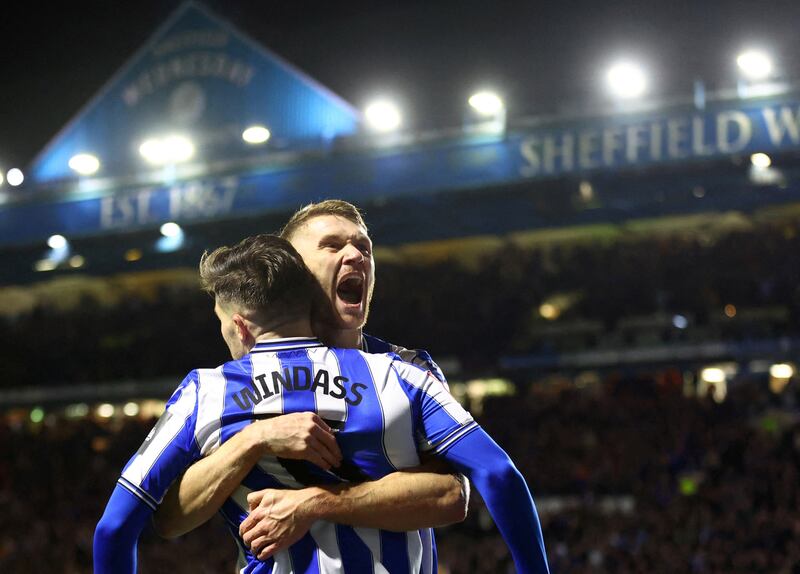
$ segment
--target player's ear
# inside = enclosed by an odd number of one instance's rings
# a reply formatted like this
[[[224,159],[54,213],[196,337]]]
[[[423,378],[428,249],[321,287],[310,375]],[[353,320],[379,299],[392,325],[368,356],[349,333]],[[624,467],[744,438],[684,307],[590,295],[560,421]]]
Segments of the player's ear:
[[[249,348],[255,344],[255,339],[250,330],[248,321],[239,314],[235,312],[232,317],[232,320],[236,328],[237,337],[239,338],[240,342]]]

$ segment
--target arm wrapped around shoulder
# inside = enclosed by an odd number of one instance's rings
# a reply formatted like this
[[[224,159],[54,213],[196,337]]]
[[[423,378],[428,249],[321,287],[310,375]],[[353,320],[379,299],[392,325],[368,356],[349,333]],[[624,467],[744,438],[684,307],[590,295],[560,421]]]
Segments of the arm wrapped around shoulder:
[[[548,574],[549,570],[541,527],[535,505],[526,482],[506,453],[483,429],[477,428],[449,447],[443,455],[452,465],[467,476],[483,498],[491,515],[510,549],[518,572],[528,574]]]

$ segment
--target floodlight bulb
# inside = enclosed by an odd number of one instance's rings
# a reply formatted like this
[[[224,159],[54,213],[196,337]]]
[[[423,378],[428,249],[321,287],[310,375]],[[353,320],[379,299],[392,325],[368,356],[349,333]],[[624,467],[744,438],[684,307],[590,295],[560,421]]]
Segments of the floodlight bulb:
[[[265,143],[271,136],[270,132],[264,125],[254,125],[249,127],[242,132],[242,139],[247,143],[255,145]]]
[[[560,313],[559,309],[554,305],[550,303],[543,303],[539,308],[539,312],[541,316],[545,319],[549,320],[553,320],[557,319]]]
[[[754,80],[764,80],[773,72],[773,64],[771,59],[767,53],[760,50],[748,50],[740,53],[736,60],[737,65],[742,73],[747,79]]]
[[[496,93],[489,91],[481,91],[472,95],[468,101],[469,105],[480,114],[486,116],[491,116],[496,115],[504,109],[504,104],[501,98]]]
[[[138,404],[135,402],[127,402],[123,408],[123,412],[125,415],[130,417],[135,416],[139,413],[140,409]]]
[[[166,152],[166,156],[170,159],[170,163],[177,163],[185,161],[193,157],[195,150],[194,144],[185,136],[174,135],[168,137],[163,141],[163,145]]]
[[[182,228],[177,223],[173,222],[168,222],[161,225],[160,229],[160,233],[165,237],[176,237],[182,234]]]
[[[792,365],[784,363],[770,365],[771,366],[769,370],[771,377],[778,379],[790,379],[795,374],[794,368]]]
[[[401,115],[398,107],[392,102],[385,100],[378,100],[370,104],[366,107],[364,112],[367,122],[372,129],[379,132],[388,132],[398,129],[401,123]]]
[[[647,82],[645,74],[641,67],[631,62],[618,62],[611,67],[607,74],[607,82],[612,94],[619,98],[628,99],[640,97],[645,91],[647,86]]]
[[[39,272],[43,272],[52,271],[56,269],[57,263],[51,259],[47,258],[46,259],[42,259],[35,262],[33,267],[35,271]]]
[[[677,314],[673,316],[672,322],[673,326],[679,329],[686,329],[688,326],[688,320],[684,315]]]
[[[6,179],[9,185],[16,187],[22,184],[24,180],[24,174],[19,168],[13,168],[8,171],[6,175]]]
[[[166,165],[184,162],[192,158],[195,152],[195,146],[188,137],[180,135],[172,135],[161,138],[151,138],[144,141],[139,148],[139,153],[145,160],[154,165]]]
[[[80,153],[71,157],[68,164],[71,169],[81,175],[91,175],[97,172],[100,166],[100,161],[96,156],[88,153]]]
[[[772,162],[770,156],[765,153],[759,152],[751,155],[751,163],[755,168],[764,169],[770,167]]]
[[[125,252],[124,257],[126,261],[130,262],[134,262],[139,260],[144,256],[141,250],[137,248],[131,248]]]
[[[56,234],[49,237],[47,241],[47,244],[50,248],[55,250],[62,249],[67,246],[67,240],[64,236],[59,234]]]
[[[706,382],[714,384],[721,383],[725,382],[726,378],[726,374],[723,369],[716,367],[710,367],[704,368],[701,372],[701,379]]]
[[[104,418],[109,418],[113,416],[115,412],[115,407],[111,404],[107,403],[103,403],[96,408],[96,413],[99,417]]]

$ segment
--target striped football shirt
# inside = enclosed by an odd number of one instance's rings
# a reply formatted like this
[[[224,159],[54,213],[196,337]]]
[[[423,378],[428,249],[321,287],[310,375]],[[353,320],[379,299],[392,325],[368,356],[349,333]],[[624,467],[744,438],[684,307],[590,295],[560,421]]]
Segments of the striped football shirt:
[[[340,467],[327,472],[308,462],[264,456],[220,509],[240,550],[240,573],[308,574],[349,573],[436,573],[436,560],[432,529],[407,532],[392,532],[317,521],[301,540],[262,563],[250,555],[237,530],[247,515],[247,494],[265,488],[297,489],[309,485],[331,484],[377,479],[399,469],[418,466],[420,453],[441,454],[479,426],[448,392],[445,384],[430,372],[402,360],[398,354],[368,354],[357,350],[328,348],[312,337],[259,341],[248,355],[214,369],[192,370],[169,400],[165,412],[125,468],[118,483],[155,510],[172,482],[193,462],[215,451],[221,444],[254,420],[296,412],[314,411],[334,428],[344,460]]]

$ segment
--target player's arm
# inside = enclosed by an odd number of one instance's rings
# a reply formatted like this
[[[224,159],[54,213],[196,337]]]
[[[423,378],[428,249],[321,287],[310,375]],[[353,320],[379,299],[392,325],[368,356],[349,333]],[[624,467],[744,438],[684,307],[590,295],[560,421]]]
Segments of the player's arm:
[[[534,503],[526,482],[507,455],[454,399],[439,379],[412,366],[397,362],[394,367],[412,403],[412,410],[424,437],[423,450],[442,458],[467,477],[482,496],[510,550],[518,572],[525,573],[545,574],[549,572],[541,527]]]
[[[408,531],[451,524],[465,520],[468,502],[468,488],[459,475],[452,473],[448,465],[436,460],[431,460],[418,467],[397,471],[377,480],[358,484],[342,484],[308,489],[317,492],[312,501],[316,518],[352,526],[397,531]]]
[[[534,503],[526,482],[506,453],[491,438],[482,428],[477,427],[446,450],[442,457],[468,477],[480,494],[510,550],[518,572],[544,574],[549,572],[541,527]]]
[[[94,574],[132,574],[136,572],[138,539],[153,511],[148,505],[118,484],[115,488],[94,533],[93,550]]]
[[[327,427],[323,421],[311,413],[297,413],[254,423],[224,443],[216,452],[194,464],[173,484],[153,518],[155,530],[162,536],[169,538],[184,534],[208,520],[233,492],[259,459],[266,454],[278,454],[283,457],[309,460],[326,469],[341,460],[341,454]],[[468,502],[466,489],[460,477],[452,475],[446,465],[433,461],[426,465],[390,475],[378,481],[314,491],[317,497],[308,501],[291,498],[295,491],[278,491],[274,496],[288,498],[284,503],[290,507],[303,505],[298,511],[299,517],[307,507],[307,514],[355,526],[391,529],[401,531],[450,524],[464,519]],[[303,494],[312,494],[310,488]]]
[[[392,473],[378,480],[355,484],[343,484],[308,488],[297,490],[279,490],[269,489],[251,493],[248,497],[250,513],[240,526],[240,534],[253,553],[262,560],[298,541],[309,529],[314,522],[321,519],[346,525],[395,531],[407,531],[446,525],[465,519],[468,500],[468,486],[459,475],[451,474],[448,466],[435,459],[417,467]]]
[[[229,439],[212,454],[196,462],[172,485],[153,519],[154,528],[162,537],[173,538],[192,530],[210,519],[235,490],[262,456],[268,455],[307,460],[325,469],[338,465],[341,460],[341,453],[329,426],[314,413],[293,413],[255,422]]]
[[[93,548],[95,574],[124,574],[136,572],[138,538],[161,499],[167,486],[175,479],[176,474],[199,456],[194,439],[197,410],[198,375],[194,372],[187,376],[168,402],[166,409],[137,452],[126,465],[95,530]]]

